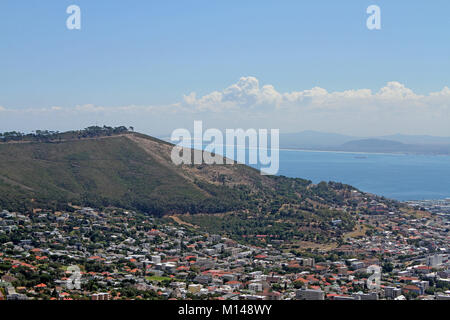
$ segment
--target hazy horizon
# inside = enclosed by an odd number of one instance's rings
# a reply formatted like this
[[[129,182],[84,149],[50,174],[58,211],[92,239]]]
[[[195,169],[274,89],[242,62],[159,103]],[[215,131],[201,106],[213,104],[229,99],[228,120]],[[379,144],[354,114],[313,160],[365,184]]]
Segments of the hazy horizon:
[[[30,3],[7,1],[0,3],[0,127],[2,131],[48,129],[63,131],[98,124],[134,126],[138,131],[154,135],[166,134],[177,128],[190,128],[195,120],[201,120],[209,128],[276,128],[285,133],[311,130],[366,137],[396,134],[450,136],[448,121],[450,117],[450,43],[445,41],[450,24],[447,14],[450,8],[448,1],[437,1],[432,4],[403,1],[376,1],[381,11],[381,30],[369,30],[365,24],[369,16],[366,11],[373,1],[348,1],[341,3],[323,0],[315,2],[237,1],[156,2],[136,1],[132,7],[123,2],[78,0],[81,16],[80,30],[68,30],[66,8],[73,2],[64,0],[56,2],[36,2]]]

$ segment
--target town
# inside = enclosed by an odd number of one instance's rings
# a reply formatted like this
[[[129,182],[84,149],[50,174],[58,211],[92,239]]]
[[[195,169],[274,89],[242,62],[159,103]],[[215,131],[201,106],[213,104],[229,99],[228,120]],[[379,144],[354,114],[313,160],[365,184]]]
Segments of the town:
[[[121,299],[208,300],[450,300],[449,213],[422,210],[414,219],[406,211],[394,210],[367,200],[367,210],[361,210],[357,217],[358,224],[354,231],[346,234],[338,246],[326,248],[309,248],[290,250],[283,246],[283,241],[261,237],[256,245],[234,240],[224,235],[210,233],[183,220],[182,216],[153,217],[133,211],[116,208],[97,209],[73,206],[72,212],[50,211],[35,209],[29,213],[0,211],[0,300],[117,300]],[[381,268],[380,285],[374,288],[367,282],[371,275],[367,268],[375,265]],[[73,284],[75,265],[79,270],[79,286]],[[423,203],[416,202],[407,205],[426,207]],[[427,210],[436,206],[428,205]]]

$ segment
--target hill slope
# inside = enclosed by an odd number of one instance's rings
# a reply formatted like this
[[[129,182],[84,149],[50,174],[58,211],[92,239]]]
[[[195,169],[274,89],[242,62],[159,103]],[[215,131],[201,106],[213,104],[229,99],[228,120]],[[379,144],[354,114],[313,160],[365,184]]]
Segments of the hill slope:
[[[214,168],[201,169],[192,167],[183,169],[172,164],[170,160],[171,146],[161,141],[137,134],[130,133],[116,136],[48,143],[34,142],[0,144],[0,207],[13,209],[30,206],[34,202],[34,206],[41,206],[51,203],[55,205],[69,202],[95,206],[114,205],[160,214],[168,212],[221,212],[242,206],[239,200],[239,190],[219,184],[220,174],[227,174],[228,184],[250,185],[262,179],[255,170],[242,166],[228,166],[220,169]]]
[[[30,142],[0,143],[0,207],[12,209],[65,204],[70,203],[95,206],[112,205],[135,209],[155,214],[176,213],[212,213],[260,207],[262,203],[276,201],[288,203],[314,199],[320,202],[339,202],[344,198],[328,186],[319,190],[319,186],[312,186],[310,181],[280,177],[261,176],[259,171],[241,164],[225,165],[175,166],[170,160],[171,144],[137,133],[127,133],[118,135],[93,138],[66,140],[55,142]]]
[[[241,164],[225,165],[192,165],[175,166],[170,159],[172,144],[141,134],[128,132],[109,136],[74,138],[40,141],[17,141],[10,143],[0,143],[0,209],[25,212],[35,208],[57,210],[71,210],[73,205],[89,206],[98,208],[112,206],[139,211],[157,216],[192,213],[197,215],[184,217],[210,231],[223,231],[242,240],[251,233],[269,234],[280,239],[329,242],[342,237],[343,233],[353,230],[355,224],[354,213],[368,208],[368,204],[373,200],[381,201],[389,207],[400,206],[397,202],[381,199],[373,195],[362,194],[349,186],[332,182],[315,185],[310,181],[279,176],[262,176],[259,171]],[[210,213],[224,213],[213,218]],[[335,219],[340,221],[338,228],[334,224]]]

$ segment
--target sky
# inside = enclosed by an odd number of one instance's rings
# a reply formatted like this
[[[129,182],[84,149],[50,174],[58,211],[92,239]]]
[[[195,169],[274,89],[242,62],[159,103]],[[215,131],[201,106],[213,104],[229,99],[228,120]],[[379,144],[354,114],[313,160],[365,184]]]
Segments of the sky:
[[[278,128],[283,132],[296,132],[312,130],[367,136],[401,133],[450,136],[450,18],[450,4],[449,0],[417,1],[348,0],[344,1],[324,0],[309,1],[291,0],[168,0],[164,1],[48,0],[1,0],[0,5],[0,131],[19,130],[27,132],[37,129],[70,130],[97,124],[133,126],[141,132],[157,135],[167,134],[177,127],[192,128],[194,120],[203,120],[206,127],[227,128]],[[81,8],[81,30],[68,30],[66,8],[74,4]],[[365,24],[369,16],[365,10],[371,5],[378,5],[381,10],[381,30],[369,30]]]

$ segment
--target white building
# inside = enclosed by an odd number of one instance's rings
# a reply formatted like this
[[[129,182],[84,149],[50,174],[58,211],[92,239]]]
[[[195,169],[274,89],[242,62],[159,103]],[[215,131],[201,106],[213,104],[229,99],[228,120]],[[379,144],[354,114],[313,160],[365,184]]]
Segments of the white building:
[[[255,292],[262,292],[263,290],[263,286],[261,282],[253,282],[248,285],[249,290]]]
[[[298,289],[296,293],[296,298],[299,300],[324,300],[325,298],[325,292],[321,290],[305,289]]]
[[[428,256],[427,259],[427,266],[434,268],[441,266],[443,264],[443,260],[444,256],[443,254],[434,254],[436,255]]]

